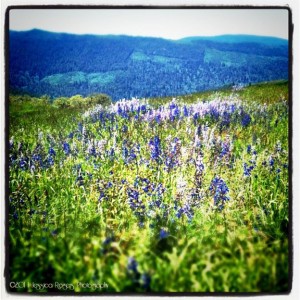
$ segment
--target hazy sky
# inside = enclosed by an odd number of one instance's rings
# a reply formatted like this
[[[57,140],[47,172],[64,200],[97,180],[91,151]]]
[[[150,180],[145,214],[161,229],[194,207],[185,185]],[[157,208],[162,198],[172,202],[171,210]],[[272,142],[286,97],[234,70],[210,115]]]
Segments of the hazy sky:
[[[196,9],[41,9],[14,9],[10,11],[10,30],[29,30],[33,28],[38,28],[50,31],[84,34],[88,33],[93,34],[122,34],[138,36],[152,36],[176,39],[188,36],[210,36],[226,34],[250,34],[272,36],[288,39],[288,11],[285,9],[201,9]]]

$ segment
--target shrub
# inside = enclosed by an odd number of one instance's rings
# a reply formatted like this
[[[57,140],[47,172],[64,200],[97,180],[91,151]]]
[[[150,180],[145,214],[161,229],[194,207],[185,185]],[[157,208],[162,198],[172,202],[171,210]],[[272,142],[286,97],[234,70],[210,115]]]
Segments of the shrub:
[[[90,105],[102,104],[100,105],[104,106],[109,106],[112,102],[111,98],[108,95],[104,94],[93,94],[87,97],[87,98]]]
[[[53,105],[59,108],[63,108],[71,106],[69,104],[69,103],[68,99],[69,101],[69,99],[65,97],[58,97],[60,98],[56,98],[53,103]]]

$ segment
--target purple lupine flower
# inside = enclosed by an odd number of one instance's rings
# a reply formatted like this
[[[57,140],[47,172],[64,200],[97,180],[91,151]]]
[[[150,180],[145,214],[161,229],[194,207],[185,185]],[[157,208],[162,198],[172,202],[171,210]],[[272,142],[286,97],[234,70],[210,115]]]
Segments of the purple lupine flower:
[[[199,112],[195,112],[197,113],[194,113],[193,118],[194,123],[196,126],[197,121],[200,117],[200,116]]]
[[[140,200],[140,194],[138,190],[134,189],[128,187],[127,190],[128,199],[128,203],[135,216],[137,217],[140,224],[143,223],[144,223],[144,219],[146,214],[146,207],[142,200]]]
[[[96,149],[93,143],[91,142],[89,142],[87,149],[87,153],[90,155],[95,157],[97,155],[96,153]]]
[[[122,156],[125,163],[127,163],[128,155],[129,157],[129,152],[127,146],[127,140],[124,140],[122,144]]]
[[[141,187],[145,193],[147,193],[151,190],[153,189],[153,188],[149,179],[146,178],[136,177],[134,184],[134,187]]]
[[[53,166],[54,164],[54,160],[52,156],[50,156],[48,157],[46,162],[48,166]]]
[[[83,127],[82,123],[78,123],[78,130],[82,135],[83,131]]]
[[[113,183],[112,182],[108,182],[106,186],[107,189],[111,188],[113,185]]]
[[[21,158],[19,162],[19,167],[23,170],[25,170],[27,165],[27,163],[26,158],[22,157]]]
[[[138,265],[137,261],[132,257],[129,257],[128,260],[127,269],[129,272],[138,273],[137,267]]]
[[[100,194],[98,198],[98,202],[102,202],[102,200],[106,198],[105,193],[102,191],[100,191]]]
[[[84,179],[82,175],[80,175],[82,174],[78,175],[76,179],[76,184],[77,182],[78,186],[83,186],[84,184]]]
[[[53,229],[55,230],[51,231],[51,235],[55,237],[58,235],[58,230],[57,229]]]
[[[107,153],[108,155],[110,160],[114,160],[115,155],[115,151],[114,148],[110,148],[109,152],[108,150]]]
[[[177,104],[173,103],[171,103],[170,108],[170,121],[172,121],[173,123],[174,120],[179,118],[180,116],[180,110]]]
[[[269,165],[272,169],[274,166],[275,161],[273,156],[270,156],[269,159]]]
[[[189,112],[185,104],[183,108],[183,113],[184,117],[188,117],[189,116]]]
[[[137,157],[136,153],[134,148],[131,148],[130,151],[128,159],[128,162],[130,162],[136,159]]]
[[[189,221],[191,221],[193,217],[193,211],[190,205],[188,205],[190,204],[186,202],[183,207],[184,214],[185,214]]]
[[[197,157],[196,161],[195,159],[196,172],[202,174],[202,171],[203,173],[205,167],[204,165],[202,156],[199,154]]]
[[[222,158],[228,154],[230,153],[230,145],[229,141],[225,141],[221,143],[221,149],[220,158]]]
[[[225,111],[222,116],[222,121],[220,125],[222,126],[220,127],[229,127],[230,123],[230,116],[229,112]]]
[[[214,107],[212,104],[210,107],[210,115],[213,120],[217,120],[219,119],[220,113],[217,107]]]
[[[209,189],[213,195],[214,199],[214,205],[219,207],[221,209],[223,208],[225,201],[231,200],[230,199],[227,195],[227,194],[229,191],[229,190],[224,180],[217,176],[216,177],[212,179]]]
[[[134,146],[130,149],[128,147],[127,142],[128,141],[124,140],[122,146],[122,153],[123,159],[125,164],[130,163],[135,160],[136,160],[137,156],[137,154],[140,150],[140,148],[139,144],[138,144]]]
[[[183,206],[178,208],[176,203],[176,206],[174,206],[175,211],[176,209],[176,214],[175,214],[178,219],[181,218],[182,215],[186,215],[186,218],[187,216],[189,223],[192,219],[194,214],[192,209],[188,202],[186,202]]]
[[[63,149],[66,155],[69,155],[71,152],[70,146],[67,142],[63,142]]]
[[[277,153],[282,152],[282,146],[280,142],[281,141],[277,141],[275,148]]]
[[[130,207],[133,211],[138,212],[138,214],[142,212],[143,214],[144,212],[145,206],[141,200],[139,198],[139,193],[138,191],[131,188],[127,188],[127,194],[129,198],[128,201],[128,203]]]
[[[241,118],[242,116],[241,123],[243,127],[247,127],[250,123],[251,122],[251,118],[249,114],[245,112],[243,112],[241,116]]]
[[[181,142],[176,136],[171,142],[169,148],[169,150],[166,156],[165,165],[167,166],[167,170],[169,171],[180,164],[181,146]]]
[[[122,131],[123,133],[127,133],[128,131],[128,126],[124,125],[123,124]]]
[[[141,275],[142,287],[147,290],[150,288],[151,278],[149,274],[145,273],[144,273]]]
[[[169,235],[169,231],[168,233],[165,229],[161,229],[159,234],[159,238],[162,239],[164,239],[168,237]]]
[[[250,146],[252,145],[248,145],[247,148],[247,153],[250,154],[251,154],[252,151],[252,157],[249,161],[248,163],[243,163],[244,175],[244,176],[249,177],[251,176],[252,169],[253,170],[256,166],[257,152]]]
[[[251,176],[251,173],[254,168],[254,165],[247,166],[249,165],[246,163],[243,164],[244,172],[244,176],[248,177]]]
[[[155,116],[155,120],[158,125],[161,121],[161,116],[162,115],[158,114]]]
[[[252,150],[251,145],[248,145],[247,148],[247,153],[250,154],[251,152],[251,148]]]
[[[55,150],[51,147],[50,146],[48,153],[50,156],[56,156],[56,154]]]
[[[157,163],[161,154],[161,147],[160,140],[158,136],[155,136],[152,140],[151,138],[149,143],[151,159],[157,161]]]
[[[183,208],[179,208],[178,210],[176,209],[177,210],[176,215],[177,218],[179,219],[182,215],[184,212]]]
[[[16,221],[18,218],[18,213],[15,211],[13,214],[13,217]]]
[[[110,243],[114,241],[114,236],[108,236],[110,237],[106,237],[102,244],[105,246],[109,245]]]

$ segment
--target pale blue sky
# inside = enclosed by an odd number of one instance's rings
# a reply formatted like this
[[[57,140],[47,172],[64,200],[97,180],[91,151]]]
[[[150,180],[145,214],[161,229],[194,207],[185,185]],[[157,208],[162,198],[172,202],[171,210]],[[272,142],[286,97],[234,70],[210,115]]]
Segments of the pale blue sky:
[[[174,9],[41,9],[14,9],[10,11],[10,30],[28,30],[35,28],[56,32],[64,32],[82,34],[122,34],[138,36],[153,36],[174,39],[190,36],[210,36],[226,34],[248,34],[272,36],[288,39],[288,11],[285,9]]]

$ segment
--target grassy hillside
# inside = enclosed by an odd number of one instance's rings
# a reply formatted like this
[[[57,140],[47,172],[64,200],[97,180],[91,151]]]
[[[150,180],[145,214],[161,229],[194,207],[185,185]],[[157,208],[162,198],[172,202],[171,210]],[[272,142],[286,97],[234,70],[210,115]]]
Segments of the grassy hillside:
[[[104,108],[99,106],[88,109],[71,107],[60,109],[42,99],[12,100],[9,105],[9,196],[7,200],[9,215],[9,282],[27,282],[26,286],[10,287],[13,292],[73,291],[78,292],[252,292],[281,293],[289,291],[289,198],[288,131],[289,103],[287,82],[274,82],[255,85],[236,91],[229,89],[193,94],[182,97],[121,101]]]

